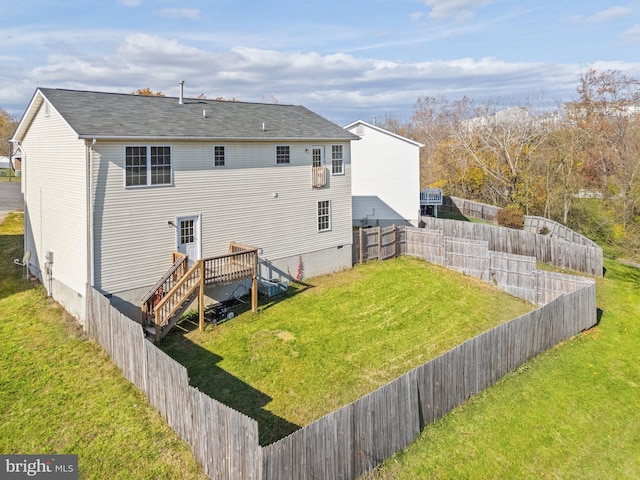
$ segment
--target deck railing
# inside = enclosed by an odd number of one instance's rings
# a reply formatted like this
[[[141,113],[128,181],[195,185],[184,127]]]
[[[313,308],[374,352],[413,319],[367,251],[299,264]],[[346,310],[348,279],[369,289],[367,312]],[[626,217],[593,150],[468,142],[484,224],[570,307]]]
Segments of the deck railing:
[[[313,166],[312,169],[312,187],[315,188],[322,187],[326,186],[327,182],[327,170],[326,166]]]
[[[219,285],[252,278],[252,309],[257,312],[258,249],[248,246],[232,242],[229,247],[229,253],[196,261],[188,270],[188,259],[186,255],[174,253],[174,263],[164,276],[142,299],[142,321],[143,325],[155,326],[155,338],[157,342],[171,327],[166,328],[161,332],[170,322],[175,321],[174,316],[179,315],[186,303],[195,299],[195,294],[199,293],[200,324],[203,328],[204,295],[203,291],[205,285]]]
[[[429,206],[434,205],[442,205],[443,201],[442,196],[442,189],[425,189],[420,192],[420,201],[421,205]]]
[[[221,284],[228,283],[252,277],[257,275],[257,261],[258,253],[256,249],[247,251],[238,251],[224,255],[208,258],[203,261],[204,267],[204,274],[205,284]]]

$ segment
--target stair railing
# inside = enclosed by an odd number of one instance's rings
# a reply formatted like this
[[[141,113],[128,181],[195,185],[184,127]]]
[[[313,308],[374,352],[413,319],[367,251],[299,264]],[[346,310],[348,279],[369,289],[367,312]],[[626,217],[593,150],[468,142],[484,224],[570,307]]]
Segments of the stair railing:
[[[149,322],[149,317],[153,315],[154,308],[161,300],[185,274],[188,269],[188,255],[177,252],[172,252],[173,264],[162,277],[141,299],[142,324],[146,326]]]
[[[152,321],[156,328],[156,336],[158,336],[161,328],[168,323],[169,319],[173,316],[187,299],[200,287],[203,261],[199,260],[192,265],[192,266],[163,298],[154,306],[154,316]]]

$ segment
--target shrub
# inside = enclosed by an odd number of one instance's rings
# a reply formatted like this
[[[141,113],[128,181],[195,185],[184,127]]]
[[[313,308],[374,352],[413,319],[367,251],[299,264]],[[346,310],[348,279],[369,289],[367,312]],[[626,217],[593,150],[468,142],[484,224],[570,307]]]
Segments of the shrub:
[[[524,229],[524,213],[521,208],[517,205],[511,204],[506,207],[499,210],[496,215],[496,220],[499,225],[510,228],[517,229]]]

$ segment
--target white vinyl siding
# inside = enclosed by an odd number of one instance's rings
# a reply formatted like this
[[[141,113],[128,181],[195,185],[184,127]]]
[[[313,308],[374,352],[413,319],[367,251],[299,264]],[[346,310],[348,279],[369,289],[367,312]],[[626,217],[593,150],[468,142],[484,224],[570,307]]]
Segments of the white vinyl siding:
[[[201,214],[202,257],[207,257],[227,253],[229,242],[234,241],[262,248],[261,258],[272,261],[294,255],[299,255],[329,248],[348,247],[352,241],[349,142],[343,144],[345,175],[333,178],[329,189],[313,189],[310,185],[312,154],[311,143],[297,142],[290,144],[290,165],[285,170],[274,164],[275,143],[264,142],[228,142],[226,150],[226,168],[212,169],[212,142],[178,142],[172,145],[173,189],[122,189],[116,160],[122,151],[122,144],[101,142],[96,145],[99,161],[95,168],[97,198],[95,231],[101,245],[99,269],[102,288],[108,291],[131,289],[153,284],[171,264],[171,253],[176,247],[176,231],[167,222],[181,215]],[[331,231],[318,233],[317,201],[331,200]],[[332,144],[323,144],[324,150],[330,150]]]
[[[353,225],[361,225],[364,219],[371,225],[375,225],[378,221],[386,223],[400,223],[405,220],[417,225],[420,206],[419,200],[420,178],[419,146],[412,142],[366,125],[359,124],[348,128],[352,132],[360,132],[361,139],[352,143],[351,150],[353,210]]]
[[[52,278],[83,296],[86,290],[88,245],[87,236],[87,161],[88,151],[83,140],[78,140],[77,136],[52,107],[45,113],[46,100],[40,108],[22,142],[24,157],[24,175],[22,179],[26,206],[25,214],[28,222],[25,229],[26,248],[31,252],[31,263],[36,274],[43,275],[46,252],[53,252]]]

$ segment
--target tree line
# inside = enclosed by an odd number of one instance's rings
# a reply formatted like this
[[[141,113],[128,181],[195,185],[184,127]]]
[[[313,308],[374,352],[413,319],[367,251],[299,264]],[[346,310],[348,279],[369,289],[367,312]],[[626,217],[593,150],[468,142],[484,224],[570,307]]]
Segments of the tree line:
[[[445,194],[463,197],[504,207],[515,206],[527,214],[544,216],[563,223],[599,242],[612,254],[640,253],[640,81],[615,70],[600,71],[590,67],[577,80],[575,101],[560,105],[552,111],[543,110],[533,101],[529,100],[523,105],[507,105],[498,98],[480,104],[467,97],[451,101],[443,97],[419,97],[409,120],[405,123],[388,116],[381,126],[401,135],[412,138],[426,145],[421,150],[421,187],[442,188]]]

